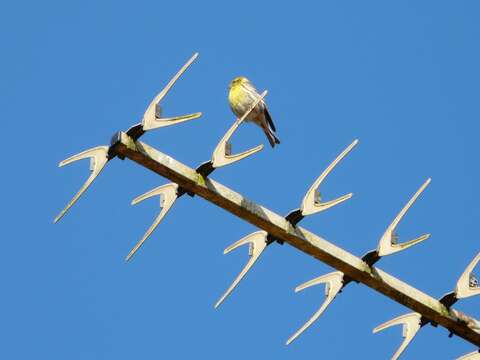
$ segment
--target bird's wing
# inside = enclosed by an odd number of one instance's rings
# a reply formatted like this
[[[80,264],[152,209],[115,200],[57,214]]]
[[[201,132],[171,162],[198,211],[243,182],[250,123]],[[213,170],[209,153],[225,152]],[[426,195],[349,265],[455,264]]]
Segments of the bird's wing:
[[[271,117],[269,113],[268,109],[265,104],[264,109],[264,114],[267,121],[272,130],[275,132],[276,130],[275,126]]]

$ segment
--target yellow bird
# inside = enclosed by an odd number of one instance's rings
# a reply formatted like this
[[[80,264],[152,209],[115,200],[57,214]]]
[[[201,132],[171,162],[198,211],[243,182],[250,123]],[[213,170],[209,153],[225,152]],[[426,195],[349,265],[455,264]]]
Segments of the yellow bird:
[[[228,98],[230,106],[233,112],[237,117],[241,117],[260,96],[258,92],[251,82],[245,77],[240,76],[232,80],[230,84]],[[246,118],[245,121],[253,122],[262,128],[272,148],[276,144],[280,144],[280,141],[275,134],[276,129],[268,110],[265,102],[262,100],[251,112]]]

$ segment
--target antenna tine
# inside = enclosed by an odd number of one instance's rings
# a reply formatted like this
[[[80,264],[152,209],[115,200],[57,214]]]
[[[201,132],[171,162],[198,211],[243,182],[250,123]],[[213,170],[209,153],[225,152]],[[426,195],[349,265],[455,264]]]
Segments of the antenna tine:
[[[456,286],[455,292],[457,299],[471,297],[480,294],[480,289],[478,286],[478,281],[475,277],[472,272],[480,260],[480,252],[475,257],[469,264],[459,279]]]
[[[152,190],[151,190],[144,194],[139,196],[132,201],[132,206],[146,199],[150,198],[154,196],[158,196],[163,197],[161,201],[161,210],[157,217],[141,239],[137,243],[127,256],[125,260],[129,261],[137,251],[154,231],[161,221],[171,208],[178,197],[177,195],[178,185],[174,183],[168,183],[170,184],[163,185]]]
[[[316,278],[298,286],[295,290],[295,292],[301,291],[309,287],[323,283],[327,284],[326,285],[326,298],[322,305],[304,325],[298,330],[287,340],[286,345],[288,345],[296,339],[318,319],[337,295],[343,286],[343,272],[336,271]]]
[[[478,349],[477,351],[475,351],[465,355],[458,358],[456,359],[459,360],[480,360],[480,353]]]
[[[347,200],[351,198],[354,195],[352,193],[342,196],[336,199],[324,202],[321,202],[320,194],[318,190],[320,186],[325,179],[330,173],[338,164],[341,160],[345,158],[358,143],[360,141],[356,138],[347,148],[340,153],[337,157],[324,171],[315,181],[307,192],[305,196],[302,201],[301,208],[302,215],[306,216],[326,210]]]
[[[159,104],[180,77],[195,60],[198,56],[198,53],[195,53],[182,67],[169,82],[162,91],[159,92],[152,101],[145,112],[142,121],[142,127],[144,131],[146,131],[158,128],[179,124],[180,123],[198,118],[203,114],[200,112],[182,116],[166,118],[161,118],[161,108]]]
[[[97,146],[99,147],[92,148],[70,157],[64,160],[59,163],[59,167],[61,167],[86,158],[90,158],[90,169],[91,173],[86,181],[62,211],[57,216],[54,220],[54,223],[57,223],[76,202],[80,197],[88,188],[103,169],[109,160],[108,153],[109,146]]]
[[[217,308],[220,306],[236,287],[246,274],[251,268],[255,263],[263,252],[267,245],[267,236],[268,234],[264,231],[258,231],[248,235],[225,249],[224,253],[226,254],[231,251],[245,244],[250,244],[249,255],[250,257],[247,263],[243,269],[234,281],[227,290],[221,297],[217,302],[214,307]]]
[[[412,240],[401,243],[396,243],[396,236],[395,231],[399,223],[411,207],[421,194],[431,182],[431,178],[428,178],[417,191],[399,213],[393,221],[388,227],[383,235],[380,240],[377,248],[377,252],[380,257],[388,255],[404,250],[429,238],[431,234],[425,234],[419,237]]]
[[[395,325],[402,325],[402,335],[405,339],[390,360],[397,360],[409,344],[413,339],[421,326],[420,322],[421,318],[421,315],[417,313],[408,313],[410,314],[403,315],[388,321],[380,325],[373,329],[373,334]]]

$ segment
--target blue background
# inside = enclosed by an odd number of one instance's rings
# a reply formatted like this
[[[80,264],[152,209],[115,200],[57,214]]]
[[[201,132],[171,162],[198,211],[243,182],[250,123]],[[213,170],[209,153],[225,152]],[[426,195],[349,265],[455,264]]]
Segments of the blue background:
[[[321,304],[324,289],[320,286],[295,295],[293,287],[332,269],[288,246],[273,245],[230,298],[216,311],[212,306],[246,262],[246,248],[223,257],[222,249],[256,228],[199,198],[182,197],[130,264],[123,260],[158,212],[158,202],[154,199],[133,207],[128,204],[136,196],[168,181],[128,161],[114,160],[60,223],[51,222],[89,174],[86,160],[58,170],[57,162],[86,148],[109,143],[110,135],[139,121],[150,100],[195,50],[200,57],[164,101],[166,115],[204,111],[200,120],[147,133],[142,140],[192,167],[208,159],[215,145],[234,120],[226,101],[228,83],[234,76],[245,75],[261,90],[269,89],[267,100],[283,144],[216,172],[213,178],[282,215],[297,207],[310,184],[344,147],[357,137],[361,143],[331,175],[321,190],[327,199],[352,191],[355,198],[326,212],[305,219],[301,225],[359,256],[374,248],[388,223],[429,175],[434,180],[398,229],[403,241],[429,231],[432,239],[414,248],[381,260],[378,266],[436,298],[453,289],[461,272],[479,250],[478,221],[480,193],[478,189],[479,77],[479,4],[475,1],[372,1],[261,3],[256,1],[228,2],[9,1],[1,5],[0,114],[3,126],[2,229],[0,359],[112,359],[209,358],[214,359],[389,358],[400,343],[400,327],[372,334],[376,325],[410,310],[360,285],[352,284],[338,297],[318,322],[292,345],[285,347],[284,342]],[[456,337],[449,339],[445,329],[426,326],[405,352],[404,359],[452,359],[475,349],[472,345]],[[237,150],[266,142],[260,129],[246,124],[233,139]],[[455,307],[479,318],[480,299],[471,298],[458,303]]]

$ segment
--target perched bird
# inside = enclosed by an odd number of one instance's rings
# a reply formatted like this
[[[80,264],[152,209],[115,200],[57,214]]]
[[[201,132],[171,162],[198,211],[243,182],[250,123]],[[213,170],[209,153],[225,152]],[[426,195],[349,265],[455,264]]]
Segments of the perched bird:
[[[231,81],[229,88],[229,93],[228,98],[231,109],[237,117],[241,117],[260,96],[253,84],[245,77],[237,77]],[[276,129],[268,110],[265,102],[262,100],[251,112],[246,118],[245,121],[253,122],[262,128],[267,137],[269,142],[273,148],[276,144],[280,144],[280,141],[275,134]]]

